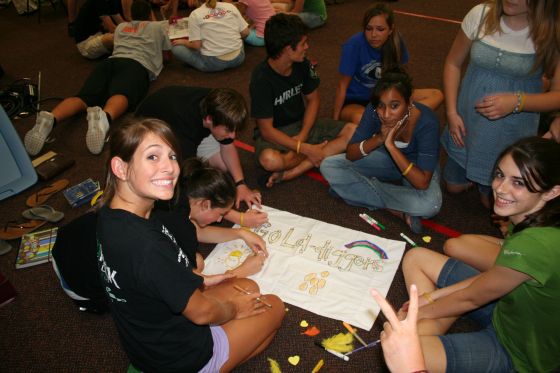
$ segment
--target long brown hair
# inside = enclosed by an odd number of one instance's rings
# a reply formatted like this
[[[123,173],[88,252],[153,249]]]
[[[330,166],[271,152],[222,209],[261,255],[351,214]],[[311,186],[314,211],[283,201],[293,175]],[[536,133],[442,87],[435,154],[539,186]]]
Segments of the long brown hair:
[[[177,155],[177,159],[182,159],[180,153],[180,147],[176,138],[172,131],[165,122],[157,119],[137,119],[120,126],[111,134],[109,144],[109,157],[106,163],[106,182],[102,201],[98,204],[98,208],[109,203],[115,195],[117,183],[117,178],[113,173],[111,167],[111,161],[114,157],[118,157],[127,163],[131,163],[136,150],[147,134],[151,133],[161,138],[166,144],[170,146]]]
[[[558,167],[558,160],[560,156],[560,144],[550,139],[546,139],[538,137],[530,137],[522,139],[511,145],[502,152],[496,163],[496,167],[505,156],[510,155],[520,171],[521,177],[528,191],[532,193],[543,193],[549,191],[556,186],[560,186],[560,167]],[[533,227],[560,227],[560,196],[548,201],[542,209],[526,216],[525,220],[515,226],[514,232],[518,232],[526,228]]]
[[[392,31],[388,39],[381,48],[383,54],[382,71],[390,70],[401,65],[403,52],[403,42],[394,20],[394,14],[392,10],[383,3],[376,3],[365,11],[362,21],[362,29],[365,30],[369,22],[372,18],[380,15],[384,16],[388,26]]]
[[[530,31],[530,35],[535,47],[535,60],[532,71],[542,68],[545,75],[550,78],[553,76],[560,54],[559,46],[560,40],[560,29],[557,25],[560,20],[560,0],[527,0],[528,16]],[[491,0],[485,5],[489,8],[484,20],[485,32],[486,35],[492,34],[496,32],[502,32],[500,25],[500,19],[504,13],[503,0]]]

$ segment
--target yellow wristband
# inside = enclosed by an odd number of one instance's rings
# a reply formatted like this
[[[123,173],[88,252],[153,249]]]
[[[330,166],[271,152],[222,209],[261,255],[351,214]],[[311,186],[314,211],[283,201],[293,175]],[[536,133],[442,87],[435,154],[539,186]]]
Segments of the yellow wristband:
[[[240,212],[240,225],[243,229],[244,225],[244,212]]]
[[[435,302],[431,296],[430,297],[430,293],[425,292],[422,294],[422,298],[423,297],[427,300],[429,304],[431,304]]]
[[[522,92],[521,95],[521,101],[519,107],[519,112],[522,112],[523,111],[526,97],[525,93]]]
[[[408,174],[413,167],[414,166],[413,162],[410,162],[410,163],[407,168],[403,171],[402,175],[405,176]]]
[[[296,154],[300,154],[301,142],[301,140],[299,140],[297,141]]]

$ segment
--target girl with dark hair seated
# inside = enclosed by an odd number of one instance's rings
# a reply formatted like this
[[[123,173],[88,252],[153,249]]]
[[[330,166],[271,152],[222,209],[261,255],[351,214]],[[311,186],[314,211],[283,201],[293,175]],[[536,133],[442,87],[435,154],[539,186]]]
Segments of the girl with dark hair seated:
[[[529,372],[555,372],[560,366],[560,320],[556,313],[560,306],[560,254],[558,250],[560,235],[560,172],[558,165],[560,145],[551,140],[534,137],[521,140],[507,148],[498,158],[492,182],[495,214],[511,219],[510,234],[503,242],[489,241],[486,236],[470,237],[470,255],[457,255],[465,258],[465,263],[425,248],[414,248],[404,256],[403,271],[407,285],[416,284],[419,292],[418,329],[428,372],[504,372],[508,371]],[[456,319],[463,315],[478,323],[483,329],[470,333],[445,334]],[[401,319],[405,317],[406,305],[399,313]],[[470,266],[472,256],[478,257]]]
[[[349,204],[373,209],[386,209],[404,219],[415,233],[419,233],[421,229],[420,217],[431,217],[438,213],[441,206],[442,197],[437,170],[439,145],[438,140],[439,124],[434,112],[423,104],[411,102],[412,86],[409,76],[399,69],[386,72],[374,88],[371,101],[366,108],[361,120],[347,148],[346,153],[328,157],[322,162],[320,170],[329,183],[332,192],[343,199]]]

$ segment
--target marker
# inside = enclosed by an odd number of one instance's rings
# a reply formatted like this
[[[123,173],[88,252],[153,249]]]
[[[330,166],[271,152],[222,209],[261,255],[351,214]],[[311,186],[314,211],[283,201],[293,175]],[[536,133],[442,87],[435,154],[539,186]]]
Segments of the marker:
[[[345,322],[343,322],[343,326],[360,342],[363,346],[367,346],[366,342],[357,334],[356,329],[355,330],[352,326]]]
[[[368,215],[366,214],[359,214],[359,217],[363,219],[367,223],[373,227],[377,230],[381,232],[382,231],[380,227],[376,224],[375,220]]]
[[[252,294],[250,292],[244,289],[237,285],[233,285],[233,287],[237,290],[246,294],[248,295]],[[269,308],[272,308],[272,305],[261,298],[259,297],[256,298],[257,301],[262,303]]]
[[[363,215],[367,216],[369,219],[377,225],[384,230],[387,228],[378,221],[372,217],[364,213]]]
[[[344,360],[345,361],[349,361],[349,357],[337,351],[336,351],[329,349],[326,348],[319,343],[320,342],[315,341],[314,343],[326,351],[339,358]]]
[[[315,373],[319,372],[321,368],[322,368],[324,364],[324,360],[322,358],[316,365],[313,369],[311,373]]]
[[[400,236],[413,247],[415,247],[418,245],[413,241],[407,236],[403,233],[400,233]]]
[[[372,342],[364,346],[361,346],[345,354],[345,355],[349,355],[353,353],[361,350],[364,349],[368,348],[373,347],[380,343],[380,340],[379,340]]]

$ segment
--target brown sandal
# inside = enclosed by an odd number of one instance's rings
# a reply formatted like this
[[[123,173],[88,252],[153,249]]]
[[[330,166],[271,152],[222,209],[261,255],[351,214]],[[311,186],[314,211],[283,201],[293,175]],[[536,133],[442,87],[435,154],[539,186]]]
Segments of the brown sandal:
[[[0,239],[8,241],[19,238],[28,233],[29,233],[45,224],[47,221],[35,220],[31,220],[23,223],[12,221],[7,223],[1,231],[0,229]]]
[[[60,179],[30,196],[26,201],[26,205],[29,207],[34,207],[45,204],[45,203],[51,196],[67,187],[70,181],[66,179]]]

